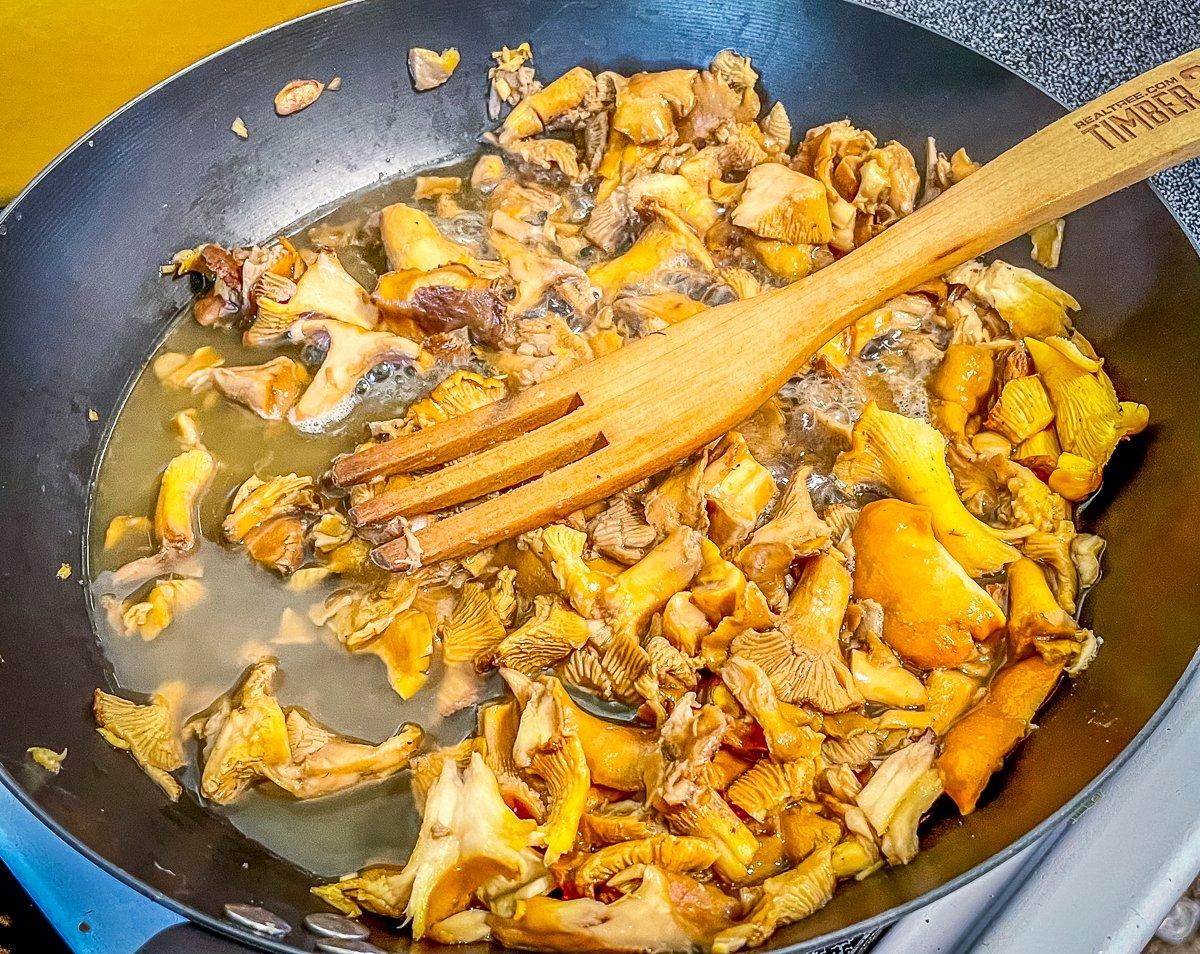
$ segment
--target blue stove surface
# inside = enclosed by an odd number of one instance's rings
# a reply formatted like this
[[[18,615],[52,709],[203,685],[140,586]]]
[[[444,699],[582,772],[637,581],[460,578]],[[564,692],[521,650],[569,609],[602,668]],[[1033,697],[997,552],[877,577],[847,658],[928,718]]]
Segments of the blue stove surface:
[[[0,857],[74,952],[81,954],[132,954],[156,934],[184,919],[117,880],[68,845],[23,807],[8,789],[0,785]]]

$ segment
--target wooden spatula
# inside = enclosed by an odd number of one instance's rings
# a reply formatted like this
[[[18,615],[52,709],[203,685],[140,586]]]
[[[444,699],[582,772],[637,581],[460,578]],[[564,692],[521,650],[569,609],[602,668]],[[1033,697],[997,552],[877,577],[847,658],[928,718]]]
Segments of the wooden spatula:
[[[1193,51],[1123,84],[1033,135],[839,261],[788,287],[708,310],[508,399],[414,434],[403,436],[335,461],[334,481],[344,487],[382,476],[441,468],[366,501],[351,513],[359,526],[422,515],[509,488],[507,492],[418,527],[415,548],[410,533],[377,547],[373,558],[386,569],[400,569],[468,553],[552,521],[666,468],[743,421],[776,392],[816,350],[857,318],[891,298],[1021,234],[1200,153],[1200,50]]]

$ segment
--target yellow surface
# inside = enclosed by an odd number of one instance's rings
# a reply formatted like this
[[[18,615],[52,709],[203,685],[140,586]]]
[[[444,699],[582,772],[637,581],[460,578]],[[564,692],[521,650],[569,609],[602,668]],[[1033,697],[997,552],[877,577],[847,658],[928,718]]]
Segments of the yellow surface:
[[[155,0],[0,0],[0,204],[17,193],[39,170],[98,121],[147,88],[207,54],[266,27],[330,4],[334,0],[270,0],[260,3],[243,0],[194,0],[184,3]]]

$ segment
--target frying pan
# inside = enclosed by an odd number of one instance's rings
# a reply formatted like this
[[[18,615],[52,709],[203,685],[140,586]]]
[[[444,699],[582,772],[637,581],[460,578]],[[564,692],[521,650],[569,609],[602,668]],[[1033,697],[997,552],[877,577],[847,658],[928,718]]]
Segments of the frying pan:
[[[108,747],[91,728],[91,690],[113,685],[80,582],[90,479],[127,385],[189,295],[185,285],[160,279],[157,265],[175,250],[210,238],[234,244],[264,240],[318,209],[380,180],[471,154],[484,128],[487,55],[501,44],[532,40],[540,76],[554,77],[576,63],[622,71],[702,65],[727,45],[751,56],[798,129],[845,116],[920,153],[925,135],[984,160],[1063,113],[1059,104],[989,60],[908,23],[835,0],[758,0],[729,7],[696,0],[661,3],[546,0],[361,0],[289,23],[203,61],[121,110],[56,161],[0,220],[0,405],[5,408],[0,460],[0,698],[0,777],[48,825],[111,873],[202,925],[270,951],[313,950],[300,919],[323,905],[308,893],[314,877],[244,837],[220,814],[188,796],[170,805],[127,756]],[[994,866],[1077,806],[1153,726],[1200,642],[1200,497],[1191,492],[1200,468],[1200,379],[1192,365],[1200,345],[1200,259],[1149,187],[1138,186],[1071,217],[1058,281],[1085,302],[1081,326],[1106,356],[1120,392],[1152,407],[1153,427],[1117,453],[1101,495],[1085,509],[1087,526],[1112,540],[1104,577],[1085,604],[1085,621],[1107,640],[1088,672],[1057,696],[971,818],[935,817],[914,863],[844,887],[822,912],[775,935],[768,949],[811,950],[885,923]],[[413,93],[403,64],[413,45],[460,48],[463,62],[449,84],[421,96]],[[281,121],[270,114],[273,94],[292,77],[340,74],[345,86],[299,115]],[[226,902],[257,902],[298,927],[283,940],[264,939],[221,918]],[[26,747],[54,743],[71,751],[62,774],[50,777],[29,764]],[[375,942],[402,950],[408,943],[379,923]],[[228,132],[235,115],[251,128],[246,142]],[[1000,254],[1028,265],[1023,242]],[[54,573],[64,560],[76,570],[64,583]]]

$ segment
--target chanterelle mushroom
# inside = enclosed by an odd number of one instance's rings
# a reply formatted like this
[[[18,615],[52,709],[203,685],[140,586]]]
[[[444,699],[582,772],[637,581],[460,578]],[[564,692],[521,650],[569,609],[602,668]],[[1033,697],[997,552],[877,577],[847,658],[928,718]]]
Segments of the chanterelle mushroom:
[[[540,828],[546,844],[545,862],[554,863],[571,848],[577,835],[580,818],[586,808],[590,781],[590,774],[573,712],[561,683],[552,677],[531,680],[512,670],[502,670],[504,675],[522,707],[513,754],[515,764],[541,779],[547,790],[547,815]]]
[[[945,461],[946,441],[933,427],[921,421],[883,410],[872,401],[864,409],[854,428],[852,448],[839,455],[833,474],[846,485],[866,483],[882,484],[901,500],[928,508],[932,515],[934,534],[972,578],[996,571],[1017,559],[1019,553],[968,512],[959,498]]]
[[[279,341],[296,320],[308,317],[319,317],[369,330],[378,325],[378,310],[363,287],[348,274],[333,251],[321,251],[313,264],[306,269],[289,298],[284,303],[264,296],[258,299],[258,315],[245,335],[246,344],[261,346]]]
[[[291,761],[267,772],[268,778],[296,798],[307,799],[343,791],[360,784],[389,777],[405,767],[423,738],[423,732],[418,726],[408,725],[378,745],[348,740],[317,723],[299,709],[289,708],[285,714]]]
[[[252,665],[237,685],[189,724],[204,743],[204,762],[200,786],[201,794],[219,805],[234,801],[252,782],[263,777],[297,798],[311,798],[343,791],[368,781],[386,778],[405,767],[424,735],[418,726],[409,725],[378,745],[352,741],[335,734],[298,709],[281,709],[273,687],[279,663],[269,656]]]
[[[414,47],[409,50],[408,65],[414,88],[418,91],[425,91],[438,87],[448,81],[460,61],[459,51],[452,47],[438,53],[432,50],[418,47]]]
[[[308,381],[308,376],[301,365],[289,357],[280,356],[265,364],[249,366],[215,368],[211,378],[216,389],[226,397],[246,407],[265,420],[281,420],[296,402]]]
[[[115,607],[148,580],[169,573],[183,571],[182,560],[198,546],[200,535],[196,510],[200,500],[210,483],[217,463],[208,449],[197,447],[185,451],[171,460],[164,471],[156,504],[153,522],[154,535],[159,542],[159,550],[154,555],[137,559],[110,574],[102,574],[97,585]]]
[[[93,709],[98,732],[114,747],[128,751],[140,767],[166,794],[173,802],[179,798],[182,788],[170,773],[184,766],[183,750],[169,702],[163,695],[155,695],[148,704],[137,704],[97,689],[94,695]]]
[[[413,938],[420,939],[431,925],[468,907],[479,893],[498,893],[504,885],[518,884],[542,870],[541,860],[531,848],[535,841],[535,822],[518,818],[504,802],[494,776],[479,753],[474,753],[462,775],[453,761],[446,761],[426,800],[422,827],[410,857],[394,884],[396,905],[403,907],[405,917],[411,919]]]
[[[971,578],[934,536],[930,510],[891,499],[871,502],[863,510],[853,532],[856,559],[854,575],[855,591],[859,598],[876,600],[883,609],[882,639],[906,661],[921,668],[952,667],[962,664],[973,655],[975,640],[983,640],[1005,624],[1004,616],[992,598]]]
[[[687,114],[696,103],[692,85],[696,70],[677,69],[668,71],[636,74],[623,86],[617,90],[615,111],[612,118],[612,127],[638,144],[661,141],[673,132],[675,120]]]
[[[824,712],[841,712],[861,705],[862,700],[841,652],[838,637],[851,589],[850,573],[832,556],[818,553],[806,566],[792,594],[787,608],[778,621],[778,629],[761,632],[751,630],[734,637],[731,647],[733,654],[754,662],[765,671],[780,698],[791,703],[807,703]]]
[[[502,943],[517,948],[570,952],[585,951],[637,954],[648,951],[675,952],[691,951],[702,945],[711,931],[727,923],[733,905],[726,903],[724,912],[717,904],[701,905],[694,895],[704,895],[704,887],[680,874],[672,877],[656,866],[648,866],[641,870],[641,883],[635,890],[608,904],[586,898],[567,900],[538,897],[519,902],[512,918],[493,916],[488,919],[494,937]],[[685,886],[696,885],[692,893]]]
[[[826,244],[833,238],[824,186],[818,181],[780,163],[770,162],[755,166],[747,175],[745,189],[731,217],[732,223],[750,230],[760,237],[791,243]]]
[[[419,346],[410,339],[386,332],[366,331],[353,325],[326,319],[311,319],[298,322],[289,332],[291,340],[324,341],[327,346],[325,358],[301,398],[288,413],[288,418],[299,431],[319,432],[345,417],[351,410],[359,382],[368,371],[383,363],[413,361],[420,352]]]

